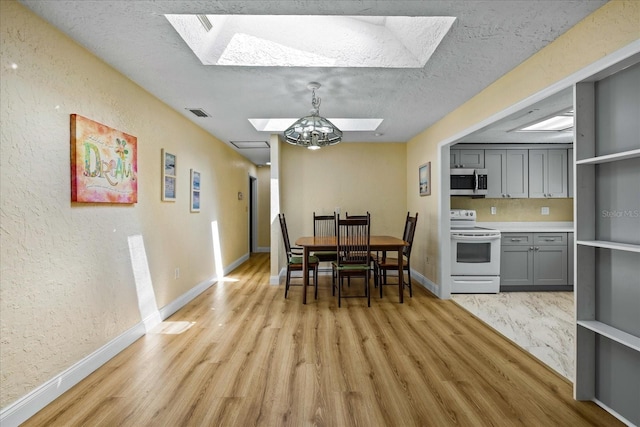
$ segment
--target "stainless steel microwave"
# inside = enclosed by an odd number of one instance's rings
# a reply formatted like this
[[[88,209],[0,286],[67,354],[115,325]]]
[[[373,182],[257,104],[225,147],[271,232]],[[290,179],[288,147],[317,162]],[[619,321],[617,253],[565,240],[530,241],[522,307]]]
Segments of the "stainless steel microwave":
[[[478,169],[452,168],[450,171],[450,195],[484,196],[488,193],[487,182],[488,169]]]

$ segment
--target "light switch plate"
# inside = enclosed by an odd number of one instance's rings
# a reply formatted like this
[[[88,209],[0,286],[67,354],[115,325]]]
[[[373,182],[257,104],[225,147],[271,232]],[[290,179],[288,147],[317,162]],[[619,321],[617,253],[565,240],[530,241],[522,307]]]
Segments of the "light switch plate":
[[[549,207],[541,207],[541,215],[549,215],[550,211],[549,212]]]
[[[492,206],[491,209],[491,215],[496,215],[497,211],[497,208],[494,206]]]

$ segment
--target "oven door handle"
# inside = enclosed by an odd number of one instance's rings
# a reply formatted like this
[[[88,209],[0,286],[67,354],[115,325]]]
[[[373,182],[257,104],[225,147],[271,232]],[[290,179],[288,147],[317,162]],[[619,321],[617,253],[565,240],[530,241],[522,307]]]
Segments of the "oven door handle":
[[[473,234],[475,235],[465,234],[451,234],[452,240],[463,241],[471,241],[494,240],[500,240],[500,234],[489,234],[481,235]]]

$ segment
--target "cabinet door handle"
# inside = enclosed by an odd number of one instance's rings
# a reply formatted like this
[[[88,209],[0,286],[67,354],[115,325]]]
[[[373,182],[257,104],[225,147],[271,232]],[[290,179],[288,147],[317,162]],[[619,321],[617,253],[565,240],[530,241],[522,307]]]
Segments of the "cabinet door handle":
[[[535,249],[537,252],[540,248],[539,247],[535,247]]]
[[[549,242],[553,242],[556,240],[553,238],[548,238],[543,240],[545,240],[545,241]]]
[[[530,247],[529,250],[534,250],[534,247]]]
[[[511,241],[516,242],[522,241],[522,239],[520,238],[511,238]]]

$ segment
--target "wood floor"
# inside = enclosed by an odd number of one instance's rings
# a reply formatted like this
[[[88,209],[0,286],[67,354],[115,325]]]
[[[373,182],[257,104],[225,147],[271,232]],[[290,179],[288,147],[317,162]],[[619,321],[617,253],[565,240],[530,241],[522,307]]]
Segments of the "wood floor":
[[[370,308],[366,308],[366,299],[347,299],[340,310],[331,294],[328,275],[320,278],[319,300],[314,300],[310,289],[308,305],[301,305],[301,288],[293,286],[288,299],[284,300],[284,286],[269,286],[269,254],[256,254],[227,277],[234,280],[218,283],[163,323],[155,333],[149,333],[26,422],[25,426],[456,426],[614,426],[623,424],[593,403],[573,401],[571,384],[449,300],[439,300],[418,285],[402,305],[397,302],[397,287],[386,287],[382,301],[374,292]]]

